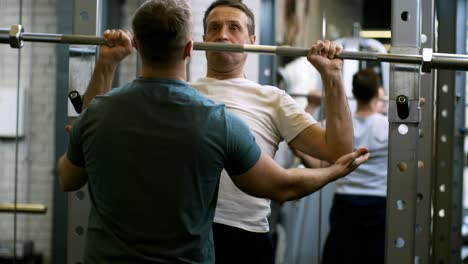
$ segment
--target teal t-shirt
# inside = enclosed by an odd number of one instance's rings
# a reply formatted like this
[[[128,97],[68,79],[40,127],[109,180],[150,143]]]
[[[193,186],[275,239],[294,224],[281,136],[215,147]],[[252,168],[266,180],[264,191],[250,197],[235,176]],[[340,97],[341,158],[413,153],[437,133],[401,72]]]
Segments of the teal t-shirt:
[[[227,112],[223,105],[208,100],[184,82],[171,79],[139,78],[106,94],[95,98],[74,124],[69,143],[68,158],[77,166],[85,167],[89,178],[88,183],[92,204],[86,238],[85,263],[214,263],[214,252],[211,229],[217,198],[220,173],[224,167],[232,175],[244,173],[258,161],[261,152],[247,126],[239,119]]]

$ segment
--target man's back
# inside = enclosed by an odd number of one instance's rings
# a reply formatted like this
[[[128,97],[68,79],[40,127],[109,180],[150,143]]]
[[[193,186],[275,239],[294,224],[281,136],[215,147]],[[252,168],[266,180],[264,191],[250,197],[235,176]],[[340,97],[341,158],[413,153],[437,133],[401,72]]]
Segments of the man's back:
[[[225,159],[231,157],[229,135],[231,128],[231,117],[225,115],[224,107],[207,100],[181,81],[166,79],[150,79],[140,78],[93,101],[80,119],[72,137],[81,144],[82,149],[70,149],[70,160],[77,163],[85,162],[89,178],[89,185],[93,205],[90,217],[86,248],[86,258],[93,263],[105,261],[94,256],[110,256],[123,263],[147,260],[165,262],[198,263],[213,262],[211,225],[216,203],[219,174],[225,165]],[[241,172],[245,169],[232,164],[231,170]],[[248,156],[253,153],[243,153]]]
[[[386,196],[387,178],[388,141],[388,118],[379,113],[375,113],[365,117],[354,115],[353,120],[355,143],[356,148],[364,146],[369,148],[371,155],[367,163],[361,166],[347,176],[336,181],[336,192],[340,194],[363,195]]]

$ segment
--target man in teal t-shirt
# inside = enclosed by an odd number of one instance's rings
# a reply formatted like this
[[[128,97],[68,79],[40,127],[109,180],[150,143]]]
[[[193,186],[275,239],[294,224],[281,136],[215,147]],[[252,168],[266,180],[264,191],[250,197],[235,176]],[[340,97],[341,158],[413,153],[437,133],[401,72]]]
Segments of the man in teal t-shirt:
[[[77,190],[88,182],[92,205],[86,237],[85,256],[84,263],[214,263],[214,252],[211,229],[216,202],[220,172],[224,167],[239,187],[249,194],[281,201],[299,198],[319,189],[329,182],[345,175],[367,160],[366,149],[361,149],[340,158],[333,166],[323,169],[284,170],[260,150],[249,130],[243,122],[225,111],[224,107],[205,98],[185,83],[187,61],[191,54],[193,43],[191,39],[191,9],[185,0],[149,0],[137,10],[132,23],[135,39],[128,32],[119,30],[106,31],[104,35],[108,45],[103,45],[84,101],[85,110],[74,123],[67,152],[59,159],[57,172],[63,191]],[[119,62],[133,50],[133,45],[137,48],[142,59],[142,76],[135,80],[106,94],[110,88],[114,72]],[[98,94],[102,94],[91,101]]]
[[[224,106],[211,102],[180,80],[141,77],[104,95],[96,97],[75,123],[68,150],[68,158],[73,164],[87,168],[93,204],[86,241],[85,259],[92,263],[102,261],[98,255],[113,255],[123,263],[134,260],[123,258],[128,255],[136,256],[140,255],[152,261],[169,262],[176,260],[189,263],[195,260],[209,263],[213,261],[211,225],[216,204],[219,175],[225,166],[231,175],[243,174],[259,160],[260,151],[248,129],[240,120],[225,111]],[[177,247],[184,242],[184,248]]]

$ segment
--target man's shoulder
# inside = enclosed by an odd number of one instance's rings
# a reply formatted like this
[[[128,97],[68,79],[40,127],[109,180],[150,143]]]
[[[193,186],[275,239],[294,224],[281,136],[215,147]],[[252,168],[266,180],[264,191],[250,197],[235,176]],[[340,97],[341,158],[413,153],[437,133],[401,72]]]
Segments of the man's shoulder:
[[[132,86],[131,82],[118,87],[115,87],[105,94],[101,95],[96,95],[91,101],[87,109],[91,110],[96,108],[99,107],[99,108],[103,107],[111,102],[117,98],[120,97],[127,92],[128,92],[128,88]]]
[[[214,101],[208,97],[202,92],[193,86],[189,84],[189,90],[185,91],[189,93],[190,93],[193,102],[197,105],[205,107],[219,108],[223,108],[226,106],[222,103],[218,103]]]
[[[207,77],[202,77],[197,79],[197,80],[193,82],[189,82],[188,84],[197,89],[210,86],[215,86],[232,87],[241,86],[250,88],[265,89],[273,90],[278,92],[283,91],[277,87],[270,85],[262,85],[257,82],[250,80],[246,78],[240,78],[222,79],[224,80]]]
[[[378,131],[388,131],[389,124],[388,121],[388,117],[384,115],[379,113],[376,113],[368,117],[370,122],[367,122],[367,125],[368,129],[372,128]]]
[[[240,100],[246,105],[260,103],[272,105],[278,105],[285,100],[284,98],[289,97],[285,91],[270,85],[263,85],[248,79],[239,78],[220,80],[209,78],[199,78],[196,82],[190,83],[197,91],[217,102],[234,102]],[[227,103],[228,108],[231,106]]]

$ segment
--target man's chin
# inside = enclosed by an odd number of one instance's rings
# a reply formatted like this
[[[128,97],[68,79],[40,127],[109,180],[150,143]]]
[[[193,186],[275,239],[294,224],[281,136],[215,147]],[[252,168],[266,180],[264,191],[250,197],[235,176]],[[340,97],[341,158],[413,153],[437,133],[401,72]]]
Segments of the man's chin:
[[[227,52],[210,52],[210,53],[207,57],[208,60],[214,60],[218,63],[224,63],[228,64],[233,62],[234,60],[235,62],[235,57],[231,54]]]

